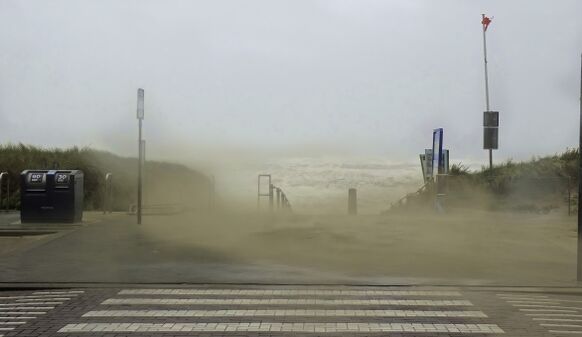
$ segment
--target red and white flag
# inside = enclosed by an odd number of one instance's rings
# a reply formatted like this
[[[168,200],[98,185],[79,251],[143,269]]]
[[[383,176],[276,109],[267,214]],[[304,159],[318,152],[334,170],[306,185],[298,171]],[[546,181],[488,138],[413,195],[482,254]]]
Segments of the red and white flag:
[[[486,31],[488,27],[492,20],[492,18],[489,18],[483,14],[482,17],[482,22],[481,22],[483,26],[483,30]]]

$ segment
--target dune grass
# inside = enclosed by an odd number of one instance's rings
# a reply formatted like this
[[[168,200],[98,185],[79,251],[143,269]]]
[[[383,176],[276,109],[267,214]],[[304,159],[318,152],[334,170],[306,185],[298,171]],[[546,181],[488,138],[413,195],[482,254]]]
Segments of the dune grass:
[[[103,200],[104,182],[105,174],[109,172],[113,174],[113,210],[127,210],[130,204],[134,203],[136,199],[137,173],[137,159],[122,157],[109,152],[75,147],[63,149],[55,148],[44,148],[22,144],[0,145],[0,171],[9,172],[11,196],[9,202],[11,208],[19,209],[20,199],[20,173],[27,169],[78,169],[83,171],[85,176],[84,189],[85,209],[90,210],[101,209]],[[145,169],[146,191],[153,192],[161,197],[150,197],[151,202],[184,202],[183,196],[188,195],[192,197],[192,204],[201,203],[201,196],[207,195],[208,181],[203,175],[183,165],[165,162],[147,161]],[[7,201],[3,200],[3,208]],[[4,192],[7,186],[2,186]]]

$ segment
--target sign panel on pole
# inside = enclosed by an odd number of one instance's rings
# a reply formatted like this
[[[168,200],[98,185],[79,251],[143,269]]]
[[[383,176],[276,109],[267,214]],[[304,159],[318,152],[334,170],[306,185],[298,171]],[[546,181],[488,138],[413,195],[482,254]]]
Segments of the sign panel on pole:
[[[493,150],[498,149],[498,138],[499,116],[499,111],[484,111],[484,117],[483,121],[484,131],[484,144],[483,149],[491,149]]]
[[[443,172],[443,128],[438,128],[433,130],[433,147],[432,151],[433,157],[432,165],[433,175],[442,174]]]
[[[137,118],[140,119],[144,119],[144,89],[140,88],[138,90],[138,95],[137,114]]]

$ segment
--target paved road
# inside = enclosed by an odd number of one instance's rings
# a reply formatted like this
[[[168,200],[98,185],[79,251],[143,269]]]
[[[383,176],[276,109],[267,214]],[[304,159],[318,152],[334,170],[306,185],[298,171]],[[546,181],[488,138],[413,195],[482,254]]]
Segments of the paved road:
[[[150,288],[83,288],[17,291],[4,291],[0,293],[0,335],[9,336],[103,337],[174,336],[423,336],[562,336],[582,333],[582,298],[580,294],[549,290],[532,292],[528,288],[518,290],[441,287],[341,287],[299,286],[254,286],[231,285],[173,288],[154,286]]]
[[[568,223],[553,231],[528,229],[531,237],[521,238],[522,232],[513,229],[521,223],[510,223],[505,228],[489,230],[484,239],[456,223],[450,226],[445,222],[431,229],[419,229],[405,219],[356,218],[347,224],[344,218],[328,218],[293,217],[286,219],[235,216],[211,218],[184,216],[149,216],[144,218],[144,225],[136,226],[134,217],[118,214],[103,216],[94,213],[84,216],[88,221],[80,226],[67,226],[26,245],[0,257],[0,282],[169,283],[345,284],[360,285],[510,285],[575,286],[575,242]],[[453,233],[464,232],[460,237]]]
[[[224,254],[194,245],[186,247],[177,247],[173,242],[147,235],[146,226],[158,227],[163,225],[153,224],[138,226],[129,222],[127,216],[119,215],[100,219],[98,215],[93,214],[80,226],[69,226],[67,230],[60,230],[40,241],[9,254],[0,257],[0,282],[5,283],[88,283],[117,283],[241,283],[353,283],[357,281],[343,275],[322,273],[315,270],[269,264],[264,265],[250,261],[240,261],[236,256]]]

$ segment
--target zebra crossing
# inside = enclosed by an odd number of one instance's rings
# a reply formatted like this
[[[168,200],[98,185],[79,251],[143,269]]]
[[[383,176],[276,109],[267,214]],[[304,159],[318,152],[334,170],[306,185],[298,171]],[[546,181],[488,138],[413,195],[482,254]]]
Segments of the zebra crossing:
[[[272,288],[184,289],[121,289],[112,297],[103,299],[95,308],[84,313],[79,321],[64,325],[58,332],[67,335],[87,333],[121,333],[138,336],[148,333],[164,334],[229,333],[287,333],[349,334],[366,333],[405,333],[415,335],[442,333],[460,335],[493,335],[505,333],[498,325],[490,322],[486,313],[477,309],[457,291],[377,289],[319,289],[312,287],[291,289]]]
[[[506,301],[507,303],[516,308],[544,328],[550,333],[554,335],[582,335],[582,300],[562,297],[564,296],[524,293],[508,293],[504,294],[497,294],[498,297]]]
[[[5,333],[11,332],[21,326],[37,318],[46,314],[57,306],[62,304],[75,298],[79,295],[84,293],[84,291],[68,290],[62,291],[39,291],[22,294],[2,296],[0,292],[0,337]]]

